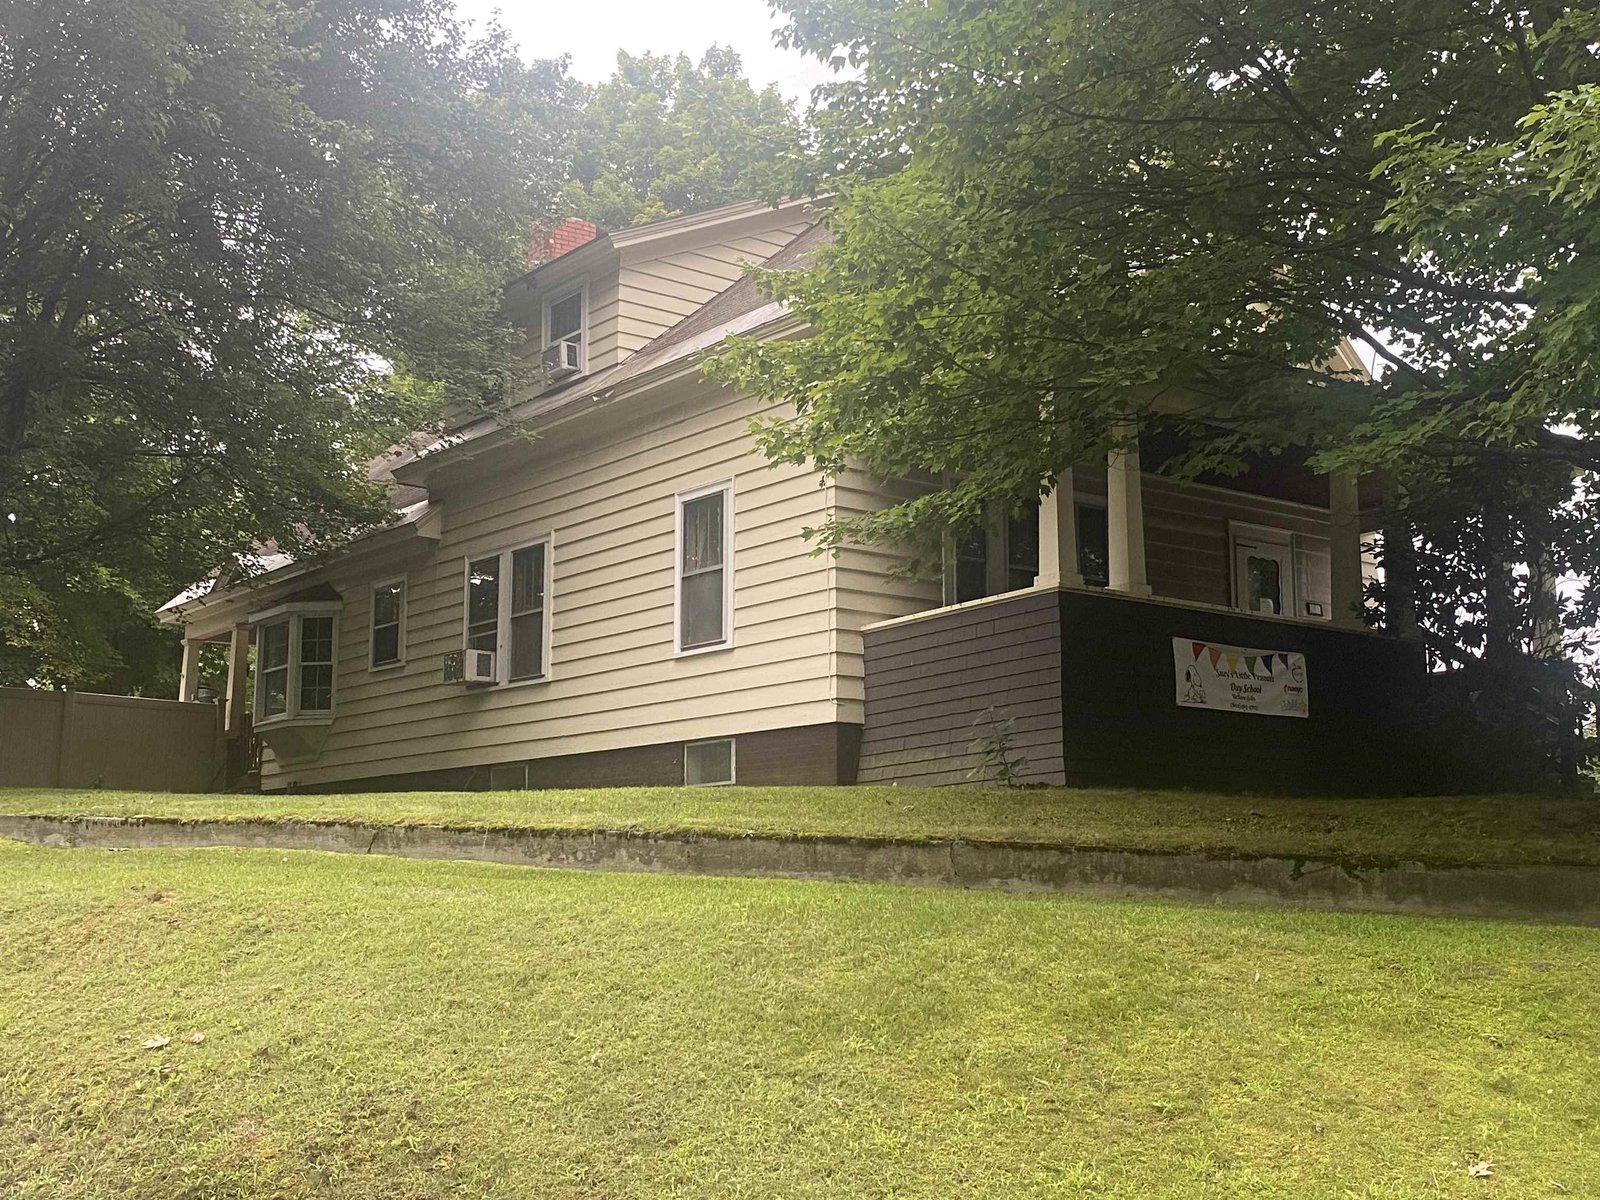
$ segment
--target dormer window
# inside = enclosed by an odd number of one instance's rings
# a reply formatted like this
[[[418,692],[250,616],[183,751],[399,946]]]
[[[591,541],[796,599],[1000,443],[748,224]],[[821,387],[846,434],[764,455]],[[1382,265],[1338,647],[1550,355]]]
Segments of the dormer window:
[[[553,380],[563,379],[583,372],[585,368],[585,309],[584,290],[580,288],[547,302],[544,315],[544,345],[542,364],[547,375]]]

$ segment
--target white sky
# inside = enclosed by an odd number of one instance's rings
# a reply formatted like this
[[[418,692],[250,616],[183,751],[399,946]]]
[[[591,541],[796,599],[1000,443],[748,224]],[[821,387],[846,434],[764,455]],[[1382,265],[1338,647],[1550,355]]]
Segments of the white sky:
[[[828,68],[817,60],[773,46],[772,33],[783,22],[769,10],[768,0],[566,0],[560,3],[518,3],[514,0],[457,0],[459,15],[479,25],[497,11],[526,59],[554,58],[564,53],[571,55],[571,75],[586,82],[597,82],[613,73],[618,49],[634,53],[674,54],[682,52],[697,60],[711,43],[732,47],[742,58],[745,74],[757,88],[776,82],[783,94],[804,110],[813,87],[831,78]]]

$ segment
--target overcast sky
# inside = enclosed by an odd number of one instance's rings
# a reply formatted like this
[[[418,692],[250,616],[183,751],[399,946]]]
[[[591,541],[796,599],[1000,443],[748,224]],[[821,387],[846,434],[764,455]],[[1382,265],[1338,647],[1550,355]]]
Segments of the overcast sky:
[[[827,67],[814,59],[774,47],[771,34],[781,20],[770,12],[767,0],[567,0],[563,3],[518,4],[504,0],[458,0],[459,13],[467,19],[482,24],[497,10],[527,59],[550,58],[569,53],[575,78],[594,83],[612,74],[618,49],[634,53],[685,53],[696,60],[710,44],[731,45],[741,56],[746,74],[758,88],[775,82],[786,97],[805,108],[812,87],[831,78]]]

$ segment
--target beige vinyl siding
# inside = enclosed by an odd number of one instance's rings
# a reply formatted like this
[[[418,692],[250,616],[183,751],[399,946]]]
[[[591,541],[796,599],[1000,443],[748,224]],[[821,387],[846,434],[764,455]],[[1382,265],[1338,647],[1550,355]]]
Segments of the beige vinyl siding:
[[[621,303],[617,274],[613,270],[592,278],[589,289],[587,368],[592,372],[614,365],[620,360],[620,325]]]
[[[1148,472],[1142,476],[1147,572],[1155,596],[1225,606],[1233,604],[1230,523],[1254,524],[1292,533],[1299,602],[1315,601],[1332,607],[1327,513],[1314,507],[1211,486],[1180,483]],[[1106,497],[1104,469],[1081,467],[1074,470],[1075,494],[1080,503],[1104,507]]]
[[[773,227],[750,229],[746,220],[744,232],[717,239],[714,232],[706,235],[712,240],[686,248],[681,237],[673,240],[678,249],[652,256],[647,244],[631,251],[628,265],[619,267],[620,257],[614,254],[589,273],[587,367],[592,372],[617,364],[706,303],[740,278],[747,265],[761,264],[809,226],[791,213],[773,212],[768,217]],[[581,277],[564,276],[542,287],[527,316],[528,349],[535,352],[541,347],[543,301],[567,293]]]
[[[842,721],[859,722],[863,719],[864,684],[862,629],[868,625],[940,606],[942,595],[942,580],[905,577],[906,555],[885,545],[848,545],[831,558],[834,617],[836,624],[835,655],[836,686]],[[880,479],[853,467],[842,474],[829,487],[830,512],[838,516],[849,516],[877,510],[914,497],[920,489],[913,483]]]
[[[618,344],[624,354],[631,353],[690,314],[740,278],[748,266],[761,264],[807,228],[807,222],[791,220],[780,226],[623,265],[618,279],[621,314],[618,326]]]
[[[399,670],[368,672],[368,580],[335,580],[348,599],[342,614],[335,722],[323,751],[311,764],[266,764],[266,786],[313,785],[372,776],[523,760],[840,720],[833,696],[827,559],[808,557],[801,530],[820,521],[826,498],[817,476],[799,468],[771,468],[746,430],[756,404],[699,384],[692,403],[631,409],[627,428],[573,447],[556,439],[523,449],[527,462],[466,489],[435,497],[444,510],[443,534],[433,554],[407,571],[406,662]],[[462,646],[464,564],[468,558],[519,545],[546,532],[552,536],[552,648],[549,680],[474,689],[441,683],[442,655]],[[676,492],[726,479],[733,480],[733,649],[681,657],[673,652]]]

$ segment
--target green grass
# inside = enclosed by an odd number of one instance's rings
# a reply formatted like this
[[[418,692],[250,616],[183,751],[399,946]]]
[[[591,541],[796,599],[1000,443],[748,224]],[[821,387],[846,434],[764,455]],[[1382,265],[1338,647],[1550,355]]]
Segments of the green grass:
[[[1226,909],[853,885],[542,871],[485,865],[258,851],[122,852],[41,849],[0,842],[0,1195],[16,1200],[298,1197],[703,1197],[1284,1198],[1322,1200],[1591,1195],[1600,1174],[1600,930],[1346,914]],[[1468,1178],[1479,1157],[1494,1161],[1491,1179]]]
[[[146,793],[0,790],[0,812],[166,816],[187,820],[264,818],[546,829],[586,828],[791,836],[837,836],[1018,841],[1151,850],[1298,856],[1373,861],[1412,860],[1436,864],[1558,862],[1600,865],[1600,804],[1593,799],[1506,795],[1385,799],[1315,799],[1082,789],[1005,789],[817,788],[629,788],[568,791],[311,795],[175,795]]]

